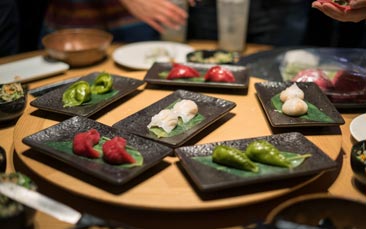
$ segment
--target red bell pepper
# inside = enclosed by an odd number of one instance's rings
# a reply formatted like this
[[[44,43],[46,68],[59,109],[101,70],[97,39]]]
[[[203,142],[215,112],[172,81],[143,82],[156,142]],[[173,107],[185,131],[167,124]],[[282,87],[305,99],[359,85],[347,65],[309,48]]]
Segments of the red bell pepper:
[[[210,68],[206,73],[204,77],[206,81],[223,82],[235,82],[235,78],[232,72],[229,70],[223,67],[217,65]]]
[[[344,11],[348,11],[352,9],[350,8],[349,4],[349,0],[317,0],[318,2],[323,3],[329,3],[333,5],[339,9]]]
[[[100,139],[100,135],[98,131],[94,129],[90,129],[89,131],[79,133],[74,136],[73,141],[73,152],[78,155],[83,156],[90,158],[99,158],[101,154],[92,147],[98,143]]]
[[[187,78],[191,78],[200,77],[200,73],[198,71],[191,67],[186,65],[175,63],[173,63],[173,66],[171,70],[168,75],[167,79],[172,79]]]
[[[130,164],[135,163],[135,159],[126,151],[126,145],[127,143],[125,139],[121,137],[117,136],[113,138],[112,139],[105,142],[102,147],[103,153],[103,158],[107,163],[114,164],[119,164],[128,163]]]

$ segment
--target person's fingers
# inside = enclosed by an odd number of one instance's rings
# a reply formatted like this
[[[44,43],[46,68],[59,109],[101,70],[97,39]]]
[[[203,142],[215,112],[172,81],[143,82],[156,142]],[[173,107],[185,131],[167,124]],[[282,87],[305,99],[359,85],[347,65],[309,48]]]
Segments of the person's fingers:
[[[321,10],[322,4],[320,2],[316,1],[315,0],[312,4],[312,7],[317,9]]]
[[[365,9],[354,9],[346,11],[341,10],[331,4],[325,3],[323,5],[322,3],[321,11],[326,15],[330,17],[339,21],[346,22],[358,22],[366,18],[366,13]]]
[[[146,20],[145,22],[153,28],[160,33],[162,33],[164,30],[160,23],[155,22],[157,21],[151,20]]]
[[[366,0],[351,0],[350,2],[350,6],[353,10],[354,9],[366,8]],[[365,10],[366,12],[366,9],[364,9]]]
[[[190,6],[195,6],[196,4],[196,0],[188,0]]]

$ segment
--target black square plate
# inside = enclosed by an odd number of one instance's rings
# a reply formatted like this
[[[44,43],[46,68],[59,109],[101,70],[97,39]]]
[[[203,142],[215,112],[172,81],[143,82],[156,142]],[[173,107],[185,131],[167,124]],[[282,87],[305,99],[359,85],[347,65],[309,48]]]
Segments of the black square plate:
[[[301,133],[293,132],[289,133],[253,138],[233,140],[199,145],[182,147],[174,149],[181,162],[183,167],[196,185],[202,191],[213,191],[248,185],[261,183],[315,174],[325,170],[332,169],[336,166],[335,162],[316,146],[305,138]],[[306,154],[310,153],[312,156],[308,158],[298,167],[291,169],[277,167],[276,172],[272,174],[263,169],[258,173],[249,172],[238,170],[240,175],[233,175],[223,171],[218,170],[202,163],[194,159],[196,157],[210,156],[215,146],[224,145],[237,148],[243,151],[251,141],[262,139],[266,140],[282,151],[291,152],[301,154]]]
[[[119,91],[111,98],[100,102],[96,104],[91,104],[83,105],[72,107],[63,107],[62,96],[65,90],[69,87],[71,83],[64,86],[56,89],[45,94],[37,98],[30,103],[31,105],[40,109],[63,114],[71,116],[81,116],[88,117],[94,114],[105,107],[123,97],[133,92],[140,86],[144,84],[143,81],[126,77],[111,74],[114,80],[112,88]],[[101,72],[95,72],[90,74],[89,74],[84,77],[80,78],[80,80],[84,80],[88,82],[92,82]]]
[[[221,82],[195,82],[187,80],[182,79],[176,80],[172,80],[164,79],[159,77],[159,73],[166,71],[170,71],[172,67],[172,63],[160,63],[156,62],[148,71],[145,76],[144,80],[150,84],[162,85],[181,86],[212,88],[238,89],[247,89],[249,82],[249,77],[247,74],[246,68],[242,66],[228,65],[220,65],[226,68],[232,72],[234,76],[236,81],[231,83]],[[184,63],[184,65],[192,67],[202,74],[205,74],[206,71],[214,65],[210,64],[188,63]]]
[[[305,96],[304,100],[314,105],[321,111],[328,116],[334,121],[328,122],[315,121],[306,119],[299,117],[292,117],[284,114],[276,110],[271,101],[272,97],[274,96],[293,84],[294,83],[288,82],[263,82],[261,83],[256,83],[255,86],[259,99],[266,114],[268,119],[273,127],[279,127],[320,126],[336,126],[344,124],[346,122],[344,120],[333,104],[332,104],[328,98],[320,89],[315,83],[309,82],[297,82],[298,87],[303,91]]]
[[[237,105],[233,102],[197,93],[183,90],[178,90],[153,104],[118,122],[113,125],[114,128],[125,130],[131,133],[139,135],[168,145],[174,147],[178,147],[193,137],[205,128],[224,116]],[[187,131],[179,135],[171,137],[159,138],[152,134],[147,127],[150,122],[152,117],[167,107],[178,99],[189,99],[194,101],[198,107],[199,113],[205,117],[203,121]]]
[[[60,123],[33,134],[24,138],[23,142],[38,151],[64,162],[69,165],[78,169],[83,172],[90,174],[112,184],[121,185],[129,181],[143,172],[160,162],[163,158],[172,153],[172,149],[159,143],[120,131],[111,127],[87,118],[79,116],[75,116]],[[80,132],[84,132],[93,128],[96,129],[101,135],[112,139],[115,136],[120,136],[126,139],[128,145],[137,149],[143,157],[143,165],[130,168],[124,168],[106,163],[101,160],[93,159],[89,159],[84,157],[58,150],[48,145],[47,142],[67,141],[72,140],[74,135]]]

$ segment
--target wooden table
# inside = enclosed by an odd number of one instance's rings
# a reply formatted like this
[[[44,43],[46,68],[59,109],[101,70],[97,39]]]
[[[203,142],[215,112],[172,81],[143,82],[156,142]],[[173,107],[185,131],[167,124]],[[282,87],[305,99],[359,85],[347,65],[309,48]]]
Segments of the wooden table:
[[[224,198],[219,198],[207,201],[198,197],[176,165],[177,158],[169,157],[164,160],[171,166],[160,170],[157,174],[123,193],[118,195],[113,195],[100,188],[74,177],[68,173],[59,172],[64,168],[54,168],[52,161],[40,162],[22,154],[30,148],[21,143],[21,138],[63,120],[59,117],[48,117],[33,115],[34,107],[28,106],[24,114],[16,124],[4,125],[0,130],[1,145],[5,147],[9,160],[7,172],[17,170],[25,173],[32,177],[40,187],[40,191],[81,211],[85,211],[102,217],[118,219],[139,227],[175,228],[196,227],[228,227],[249,224],[263,219],[274,206],[291,197],[314,192],[325,192],[359,200],[366,201],[365,195],[354,185],[349,162],[349,153],[353,142],[349,132],[350,121],[360,113],[346,113],[342,114],[346,122],[344,126],[323,129],[322,133],[305,133],[306,137],[324,151],[333,159],[341,163],[337,170],[295,182],[287,183],[284,187],[247,193]],[[212,132],[196,140],[196,144],[218,141],[251,137],[273,134],[259,103],[255,97],[254,83],[262,80],[252,77],[247,95],[234,95],[210,92],[206,94],[237,102],[237,107],[231,112],[234,117],[223,122]],[[171,93],[171,91],[145,88],[145,85],[139,88],[141,92],[97,118],[100,122],[110,125],[145,107]],[[116,65],[110,57],[113,51],[120,44],[115,44],[109,50],[109,58],[103,62],[86,68],[71,69],[63,74],[33,82],[28,86],[32,88],[69,78],[84,75],[94,71],[106,70],[111,73],[122,75],[142,80],[146,71],[135,71]],[[35,224],[35,228],[63,228],[70,226],[41,213],[37,213]],[[191,41],[189,44],[196,48],[212,49],[217,47],[215,42],[201,41]],[[0,59],[0,64],[34,55],[43,54],[43,50]],[[249,44],[243,54],[246,55],[263,50],[269,49],[270,47]],[[142,197],[151,194],[156,196],[149,196],[147,204]],[[162,195],[167,195],[166,201],[161,199]],[[132,202],[129,198],[136,198]],[[177,176],[172,179],[172,175]]]

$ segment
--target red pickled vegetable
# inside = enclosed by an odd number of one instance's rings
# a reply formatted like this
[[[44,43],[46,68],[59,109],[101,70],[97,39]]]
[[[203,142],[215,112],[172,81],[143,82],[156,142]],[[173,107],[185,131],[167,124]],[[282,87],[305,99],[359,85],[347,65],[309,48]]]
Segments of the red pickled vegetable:
[[[130,164],[135,163],[135,159],[126,151],[126,140],[121,137],[117,136],[113,138],[112,139],[105,142],[102,147],[103,153],[103,158],[107,163],[114,164],[122,164],[126,163]]]
[[[173,67],[169,73],[167,79],[172,79],[187,78],[191,78],[200,77],[200,73],[192,67],[181,64],[175,63],[174,62]]]
[[[352,9],[350,8],[349,4],[349,0],[317,0],[318,2],[323,3],[329,3],[333,5],[339,9],[344,11],[348,11]]]
[[[210,68],[206,73],[204,77],[206,81],[223,82],[235,82],[235,78],[232,72],[229,70],[221,66],[219,66],[217,65]]]
[[[98,131],[94,129],[90,129],[89,131],[79,133],[74,136],[73,143],[73,152],[78,155],[90,158],[99,158],[100,156],[99,152],[92,147],[98,143],[100,139],[100,135]]]
[[[324,90],[328,90],[332,88],[333,86],[332,82],[327,76],[323,70],[319,69],[307,69],[302,71],[301,71],[290,81],[297,82],[313,82],[319,86],[320,88]]]
[[[354,73],[343,70],[339,70],[334,77],[333,80],[335,91],[340,92],[358,92],[366,89],[366,76],[363,76],[354,72]]]

